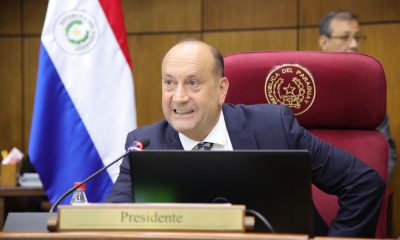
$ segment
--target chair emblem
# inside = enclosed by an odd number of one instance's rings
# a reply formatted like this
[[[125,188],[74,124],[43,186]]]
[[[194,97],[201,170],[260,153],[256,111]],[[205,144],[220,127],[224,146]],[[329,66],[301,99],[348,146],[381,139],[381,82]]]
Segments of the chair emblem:
[[[306,112],[310,108],[314,101],[316,93],[315,83],[312,74],[303,66],[296,64],[283,64],[272,68],[272,69],[268,74],[265,83],[265,95],[268,103],[273,104],[284,104],[290,107],[295,115],[300,115]]]

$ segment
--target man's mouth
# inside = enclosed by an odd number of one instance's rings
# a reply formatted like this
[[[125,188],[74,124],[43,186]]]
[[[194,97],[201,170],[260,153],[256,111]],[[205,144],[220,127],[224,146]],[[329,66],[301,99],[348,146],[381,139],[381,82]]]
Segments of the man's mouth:
[[[176,114],[180,114],[185,115],[190,114],[194,112],[193,110],[186,110],[178,109],[174,109],[174,113]]]

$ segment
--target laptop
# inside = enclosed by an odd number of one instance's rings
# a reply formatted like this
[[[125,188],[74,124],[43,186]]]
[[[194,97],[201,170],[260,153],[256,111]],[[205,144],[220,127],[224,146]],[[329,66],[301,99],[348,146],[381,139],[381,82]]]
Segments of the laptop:
[[[129,156],[132,185],[132,191],[133,201],[139,203],[222,203],[226,202],[245,205],[247,209],[255,210],[264,216],[269,222],[277,233],[298,233],[312,235],[311,169],[311,162],[309,153],[305,150],[260,150],[228,151],[182,151],[160,150],[158,151],[145,151],[131,152]],[[255,232],[270,232],[263,223],[256,218]]]

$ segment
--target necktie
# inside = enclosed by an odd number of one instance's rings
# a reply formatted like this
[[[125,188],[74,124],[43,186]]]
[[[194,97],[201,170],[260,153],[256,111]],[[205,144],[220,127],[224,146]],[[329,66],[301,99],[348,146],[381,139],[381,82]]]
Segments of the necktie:
[[[193,151],[210,151],[213,145],[213,143],[209,142],[202,142],[198,143],[195,147],[192,148]]]

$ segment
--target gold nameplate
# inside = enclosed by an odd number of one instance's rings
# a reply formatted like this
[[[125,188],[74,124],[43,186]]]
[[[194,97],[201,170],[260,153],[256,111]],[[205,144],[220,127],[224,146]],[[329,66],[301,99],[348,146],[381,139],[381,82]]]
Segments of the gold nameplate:
[[[94,230],[163,230],[208,231],[245,231],[245,206],[241,205],[219,204],[166,204],[92,204],[76,206],[63,205],[58,207],[58,220],[57,227],[59,231]]]

